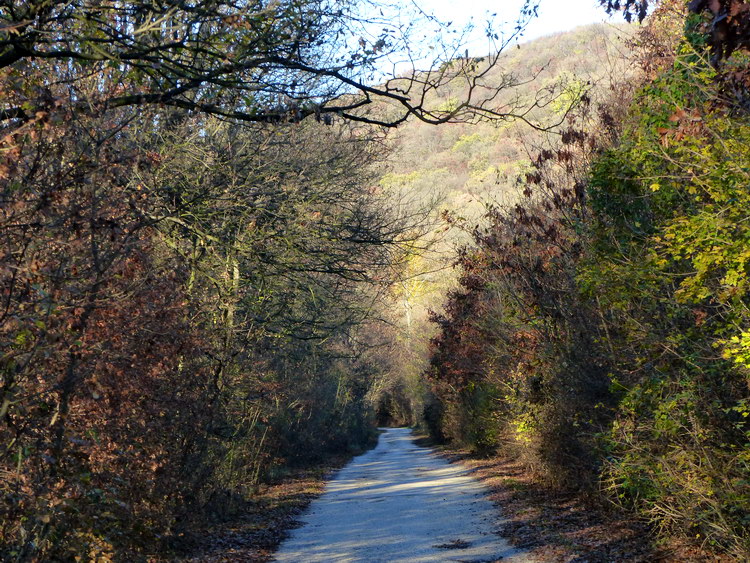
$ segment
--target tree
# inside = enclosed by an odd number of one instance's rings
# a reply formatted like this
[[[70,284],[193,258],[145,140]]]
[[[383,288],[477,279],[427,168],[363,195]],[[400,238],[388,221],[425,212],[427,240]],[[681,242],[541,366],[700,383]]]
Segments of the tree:
[[[716,66],[720,60],[728,58],[734,51],[741,49],[750,50],[750,3],[745,0],[691,0],[686,4],[690,12],[705,16],[704,21],[697,27],[705,37],[713,52],[713,62]],[[609,13],[619,10],[623,10],[626,20],[630,21],[635,18],[642,22],[649,13],[649,7],[658,4],[658,0],[599,0],[600,4],[606,8]]]
[[[403,7],[376,0],[283,0],[278,2],[218,0],[194,3],[180,1],[58,0],[1,0],[0,5],[0,69],[51,62],[64,77],[70,104],[78,111],[103,111],[117,107],[155,104],[208,113],[247,122],[298,121],[310,115],[329,121],[334,116],[394,127],[411,115],[430,123],[441,123],[476,115],[492,119],[503,119],[522,114],[521,107],[496,105],[497,91],[515,85],[512,76],[498,85],[485,82],[486,73],[498,60],[499,51],[520,33],[536,11],[536,1],[526,0],[511,34],[503,38],[493,29],[487,29],[488,39],[497,50],[485,60],[459,56],[460,40],[445,40],[442,24],[418,10],[408,25],[394,24],[388,17]],[[404,77],[385,79],[382,69],[393,64],[396,56],[415,65],[425,54],[417,51],[412,35],[425,29],[416,24],[420,13],[422,22],[438,28],[429,71],[412,70]],[[429,106],[430,95],[453,80],[464,80],[470,87],[466,98],[449,110]],[[51,99],[2,107],[0,118],[26,120],[50,107]],[[82,77],[104,74],[119,85],[116,91],[103,91],[94,96],[82,96],[76,85]],[[387,117],[363,111],[378,100],[392,101],[399,110]]]
[[[360,351],[358,328],[389,281],[389,273],[403,245],[419,235],[421,215],[394,207],[366,167],[383,154],[377,141],[344,123],[327,127],[309,120],[301,124],[241,127],[203,116],[186,117],[182,111],[145,112],[134,120],[123,110],[111,110],[104,118],[77,113],[67,122],[32,121],[3,139],[0,184],[0,425],[0,493],[0,556],[3,560],[68,559],[80,554],[135,559],[186,523],[218,507],[234,506],[271,465],[311,458],[365,443],[371,432],[365,400],[371,376],[379,369]]]

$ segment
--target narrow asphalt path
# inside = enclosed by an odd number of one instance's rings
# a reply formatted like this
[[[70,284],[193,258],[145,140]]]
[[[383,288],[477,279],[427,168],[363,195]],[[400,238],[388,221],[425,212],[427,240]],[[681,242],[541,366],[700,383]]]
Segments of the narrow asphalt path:
[[[313,503],[302,519],[302,526],[294,530],[275,555],[278,562],[429,562],[439,561],[529,563],[529,559],[522,553],[512,548],[495,532],[500,522],[498,511],[488,499],[486,489],[457,464],[450,464],[426,448],[416,446],[409,428],[385,429],[376,448],[356,458],[329,482],[323,495]]]

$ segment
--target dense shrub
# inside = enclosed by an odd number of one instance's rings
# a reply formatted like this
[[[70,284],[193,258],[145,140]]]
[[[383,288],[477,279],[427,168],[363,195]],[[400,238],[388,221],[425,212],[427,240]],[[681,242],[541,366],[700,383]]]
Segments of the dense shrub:
[[[473,232],[474,246],[460,256],[460,288],[449,296],[445,316],[436,318],[442,331],[434,343],[431,369],[427,373],[436,401],[428,421],[433,434],[480,450],[499,446],[516,453],[544,479],[562,486],[600,488],[613,500],[642,513],[663,530],[689,538],[744,559],[750,554],[750,374],[748,252],[750,161],[750,116],[747,111],[748,56],[737,52],[717,69],[706,50],[700,16],[688,18],[686,35],[674,45],[674,19],[660,31],[660,19],[641,34],[640,54],[659,53],[644,64],[643,83],[627,106],[597,105],[597,126],[563,130],[560,147],[542,150],[524,181],[524,203],[490,211],[488,225]]]
[[[137,559],[164,548],[189,525],[239,509],[261,482],[285,465],[314,462],[331,452],[355,451],[371,442],[375,431],[367,393],[377,367],[357,346],[356,336],[374,292],[390,283],[385,276],[374,281],[373,270],[398,261],[397,245],[406,231],[416,232],[415,225],[388,206],[384,194],[363,188],[369,177],[365,168],[375,155],[366,139],[316,124],[237,130],[223,124],[178,113],[110,113],[106,118],[72,116],[62,105],[33,123],[9,127],[4,138],[0,184],[0,470],[0,557],[4,560]],[[364,172],[352,177],[355,162]]]
[[[581,228],[588,224],[582,182],[573,166],[573,154],[585,161],[592,139],[582,132],[571,128],[564,133],[564,141],[556,150],[547,149],[536,159],[534,172],[528,173],[525,203],[508,208],[494,208],[488,216],[489,225],[473,232],[476,248],[461,254],[461,288],[450,295],[445,317],[435,317],[443,330],[434,343],[431,372],[427,372],[443,405],[442,433],[450,439],[487,452],[501,444],[522,456],[545,480],[567,486],[591,486],[597,463],[593,454],[595,436],[603,430],[610,399],[606,362],[589,328],[596,323],[594,308],[579,298],[576,282],[576,266],[583,250]]]
[[[708,64],[686,44],[671,68],[646,87],[639,96],[620,144],[602,155],[593,172],[591,185],[592,205],[598,216],[598,247],[580,273],[589,293],[600,298],[618,362],[617,383],[622,389],[619,412],[609,438],[611,456],[603,478],[622,499],[647,512],[663,526],[688,533],[741,554],[750,549],[747,533],[750,502],[748,448],[750,427],[747,419],[748,383],[745,336],[748,330],[746,269],[748,196],[750,161],[750,117],[721,94],[722,80]],[[732,62],[745,68],[744,56]]]

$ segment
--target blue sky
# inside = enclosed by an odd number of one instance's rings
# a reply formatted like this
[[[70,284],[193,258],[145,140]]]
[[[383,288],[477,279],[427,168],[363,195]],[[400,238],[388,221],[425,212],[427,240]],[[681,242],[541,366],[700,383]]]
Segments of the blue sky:
[[[517,16],[522,0],[416,0],[425,11],[431,11],[440,19],[454,22],[459,26],[468,22],[471,17],[477,25],[476,37],[468,45],[471,54],[477,56],[486,55],[486,41],[482,37],[482,24],[488,13],[497,13],[500,21],[514,21]],[[560,31],[565,31],[581,25],[608,20],[606,13],[595,0],[541,0],[538,18],[531,22],[522,40],[528,40]],[[622,21],[622,16],[615,15],[610,21],[617,22]]]
[[[409,47],[386,55],[376,64],[383,76],[369,76],[370,80],[376,82],[386,76],[408,73],[415,67],[422,70],[438,66],[449,58],[462,57],[467,50],[470,56],[481,57],[497,51],[503,41],[491,43],[486,36],[486,22],[493,13],[493,32],[504,31],[509,35],[514,28],[523,0],[374,0],[372,4],[364,3],[363,7],[374,6],[371,12],[366,14],[365,35],[375,42],[383,29],[395,30],[394,37],[399,37],[402,30],[406,30],[409,34],[402,44]],[[540,0],[539,15],[531,21],[520,40],[524,42],[545,35],[569,30],[579,26],[603,21],[622,22],[623,18],[618,14],[610,18],[595,0]],[[358,33],[353,33],[351,40],[350,51],[357,49]],[[419,10],[436,17],[439,23],[422,17],[418,14]],[[473,23],[473,29],[468,36],[461,33],[469,23]]]

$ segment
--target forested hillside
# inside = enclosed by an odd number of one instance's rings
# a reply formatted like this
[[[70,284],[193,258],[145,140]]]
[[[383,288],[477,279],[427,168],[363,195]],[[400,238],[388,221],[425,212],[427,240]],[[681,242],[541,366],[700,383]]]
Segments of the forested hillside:
[[[691,14],[682,1],[662,2],[630,42],[640,70],[632,82],[605,98],[586,100],[571,115],[556,142],[537,153],[521,178],[522,197],[518,201],[492,206],[459,257],[459,287],[450,293],[443,313],[433,315],[440,332],[432,343],[426,421],[434,438],[490,454],[500,449],[523,461],[539,480],[560,488],[587,490],[644,515],[664,533],[675,534],[745,561],[750,553],[750,437],[748,361],[748,192],[750,165],[748,52],[739,48],[747,40],[748,4],[740,2],[691,3]],[[719,18],[733,26],[726,34],[714,33]]]
[[[531,127],[521,120],[509,119],[501,122],[454,123],[436,128],[415,120],[398,129],[391,137],[395,152],[389,159],[390,172],[380,182],[385,185],[400,184],[411,193],[443,198],[444,207],[475,221],[482,211],[481,200],[515,197],[518,175],[530,167],[535,149],[547,139],[548,133]],[[598,93],[609,88],[615,75],[621,80],[627,80],[626,46],[623,41],[634,31],[623,25],[597,24],[519,44],[503,53],[497,66],[488,72],[488,81],[499,84],[513,75],[522,85],[500,94],[501,103],[539,104],[527,116],[534,124],[555,128],[583,93]],[[437,102],[447,107],[458,104],[465,91],[460,81],[441,89]]]

